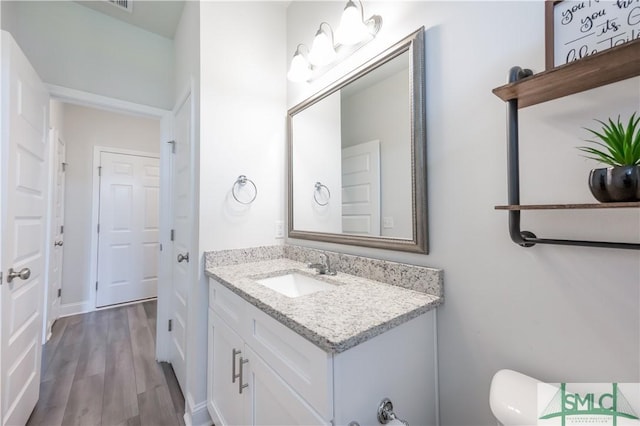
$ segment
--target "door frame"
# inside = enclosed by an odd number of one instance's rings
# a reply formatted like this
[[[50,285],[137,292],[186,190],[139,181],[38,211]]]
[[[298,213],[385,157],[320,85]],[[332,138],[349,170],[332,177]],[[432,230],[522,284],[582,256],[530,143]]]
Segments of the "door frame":
[[[52,245],[56,234],[54,229],[55,203],[57,179],[57,167],[60,159],[58,156],[58,140],[61,139],[65,146],[65,154],[66,152],[66,143],[58,128],[49,126],[49,198],[47,208],[47,226],[45,271],[46,271],[44,295],[43,314],[43,327],[42,344],[46,343],[51,336],[52,329],[48,327],[49,318],[53,307],[49,300],[50,282],[52,278],[51,269],[51,264],[53,260],[53,250],[56,250]],[[60,313],[60,300],[52,323],[56,321]],[[64,203],[64,192],[62,195]],[[64,257],[64,246],[62,248]]]
[[[168,241],[166,245],[167,249],[163,251],[165,261],[160,264],[163,273],[167,278],[166,285],[158,288],[158,306],[156,348],[156,359],[164,361],[170,360],[172,347],[171,337],[166,326],[171,316],[173,285],[171,278],[173,273],[172,242]],[[174,107],[170,113],[171,117],[171,141],[175,136],[175,115],[190,96],[191,113],[190,122],[190,137],[191,151],[190,156],[191,170],[190,177],[193,194],[192,205],[192,213],[197,211],[196,163],[195,130],[195,110],[196,106],[194,93],[195,81],[191,78],[189,83],[180,91],[175,103]],[[161,193],[161,199],[165,208],[165,213],[168,217],[167,237],[170,235],[170,230],[173,226],[173,208],[172,201],[173,189],[172,179]],[[174,177],[172,144],[166,143],[162,149],[166,152],[167,168],[171,170],[171,177]],[[194,225],[191,230],[191,246],[188,253],[197,253],[197,223],[194,219]],[[189,262],[190,281],[194,282],[199,261],[196,257],[195,262]],[[183,390],[186,404],[189,384],[187,379],[186,389]],[[185,357],[188,361],[189,344],[187,340]],[[186,328],[189,329],[189,314],[186,319]],[[187,296],[187,306],[191,297],[191,290]]]
[[[171,160],[171,146],[166,142],[172,139],[173,131],[173,111],[130,102],[78,90],[55,85],[45,84],[51,98],[66,103],[89,107],[136,116],[159,119],[160,123],[160,180],[160,207],[159,242],[165,247],[169,247],[171,222],[170,199],[166,196],[170,191],[172,179]],[[166,289],[172,285],[171,276],[166,274],[167,268],[160,266],[158,272],[158,320],[168,318],[168,309],[165,313],[164,305],[168,302]],[[163,327],[157,327],[156,360],[161,361],[166,361],[166,351],[168,347],[168,331]],[[66,312],[66,315],[89,312],[95,310],[95,274],[92,282],[86,284],[94,291],[94,297],[74,308],[73,312]],[[170,250],[162,250],[159,255],[159,265],[165,265],[171,261]],[[60,316],[65,316],[62,311]],[[96,236],[94,232],[92,239]]]
[[[110,153],[126,155],[147,157],[160,159],[161,153],[157,153],[102,146],[94,146],[92,169],[92,204],[91,229],[97,230],[97,226],[99,222],[100,202],[100,185],[101,183],[99,169],[102,153]],[[99,236],[98,232],[91,232],[91,248],[90,257],[91,261],[90,270],[90,283],[94,283],[98,281],[98,252]],[[90,287],[90,300],[94,310],[113,307],[112,305],[101,307],[97,307],[97,290],[95,285]],[[162,206],[159,204],[159,214],[162,210]],[[158,273],[158,288],[160,283],[160,278]],[[123,304],[138,302],[124,302]],[[161,232],[159,228],[159,237]]]

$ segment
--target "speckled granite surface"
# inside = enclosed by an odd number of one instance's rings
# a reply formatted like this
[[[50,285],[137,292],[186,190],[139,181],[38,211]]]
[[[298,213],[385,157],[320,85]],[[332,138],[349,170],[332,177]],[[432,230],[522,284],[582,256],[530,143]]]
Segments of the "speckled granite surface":
[[[328,252],[334,268],[340,272],[335,276],[325,276],[315,275],[315,278],[334,284],[335,288],[294,298],[290,298],[257,283],[255,280],[280,275],[295,270],[307,275],[314,272],[306,267],[306,261],[315,260],[320,251],[294,246],[277,246],[206,253],[206,274],[219,282],[252,304],[326,351],[332,353],[342,352],[428,311],[443,303],[442,292],[442,270],[419,267]],[[392,280],[390,285],[375,278]],[[302,259],[304,263],[288,257]],[[411,283],[405,281],[420,281]]]
[[[332,269],[349,274],[405,288],[438,296],[443,296],[443,281],[444,271],[440,269],[411,265],[339,253],[312,249],[300,246],[286,245],[284,249],[285,257],[294,260],[305,263],[311,261],[320,261],[320,253],[326,253],[329,257]]]
[[[218,266],[239,264],[241,263],[256,262],[264,260],[271,260],[285,257],[285,246],[282,245],[278,246],[265,246],[239,249],[223,250],[205,253],[205,269]]]
[[[267,246],[209,252],[205,253],[205,269],[220,266],[286,258],[304,263],[313,262],[320,262],[320,253],[326,253],[329,257],[332,269],[345,273],[438,296],[443,297],[443,281],[444,271],[440,269],[411,265],[333,252],[292,245],[281,245],[279,246]]]

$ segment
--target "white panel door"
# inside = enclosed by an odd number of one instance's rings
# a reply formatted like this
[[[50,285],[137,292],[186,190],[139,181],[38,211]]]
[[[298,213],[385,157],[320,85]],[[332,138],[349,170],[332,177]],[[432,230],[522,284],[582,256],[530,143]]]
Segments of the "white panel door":
[[[191,181],[191,96],[189,96],[177,110],[175,114],[175,132],[173,164],[173,184],[172,205],[173,217],[172,280],[173,284],[170,317],[172,322],[171,341],[171,354],[170,361],[183,392],[186,390],[186,352],[188,297],[188,286],[191,281],[191,272],[189,260],[189,253],[192,242],[192,230],[193,224],[192,207],[193,193]]]
[[[1,197],[1,268],[3,279],[0,288],[1,309],[0,342],[0,425],[21,425],[26,423],[38,399],[41,369],[42,316],[45,273],[45,242],[48,231],[46,220],[48,197],[48,114],[49,96],[38,76],[9,34],[2,31],[2,134],[0,187]],[[18,277],[13,277],[16,271],[23,273]]]
[[[342,149],[342,233],[379,236],[380,232],[380,146],[379,140],[375,140]]]
[[[159,158],[107,152],[101,152],[100,157],[100,203],[99,214],[97,307],[150,298],[157,296],[157,263],[159,247],[158,229],[159,221]]]
[[[46,333],[50,334],[53,323],[58,317],[60,302],[60,298],[59,291],[61,290],[62,278],[63,250],[64,238],[63,239],[64,215],[65,169],[66,165],[65,160],[65,142],[60,138],[57,129],[52,129],[51,143],[54,144],[54,161],[51,163],[54,168],[53,173],[53,186],[51,217],[51,245],[49,255],[50,259],[49,268],[49,285],[46,302],[47,314]]]

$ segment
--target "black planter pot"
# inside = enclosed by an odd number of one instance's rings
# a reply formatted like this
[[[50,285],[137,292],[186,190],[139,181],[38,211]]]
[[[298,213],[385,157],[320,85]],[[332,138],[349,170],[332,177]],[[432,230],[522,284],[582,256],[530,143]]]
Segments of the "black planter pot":
[[[628,166],[605,168],[593,169],[589,176],[589,187],[594,197],[601,202],[611,202],[640,201],[640,166]]]

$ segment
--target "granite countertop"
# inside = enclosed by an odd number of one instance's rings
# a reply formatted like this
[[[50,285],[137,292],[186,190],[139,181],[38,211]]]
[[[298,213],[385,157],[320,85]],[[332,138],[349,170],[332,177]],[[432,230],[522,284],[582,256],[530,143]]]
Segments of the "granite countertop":
[[[303,263],[286,258],[281,258],[254,262],[219,266],[208,266],[205,270],[206,274],[269,315],[329,353],[337,353],[342,352],[428,311],[433,309],[444,301],[442,297],[339,272],[335,276],[317,275]],[[315,276],[313,277],[334,284],[336,288],[293,298],[287,297],[256,282],[256,280],[280,275],[292,271]]]

